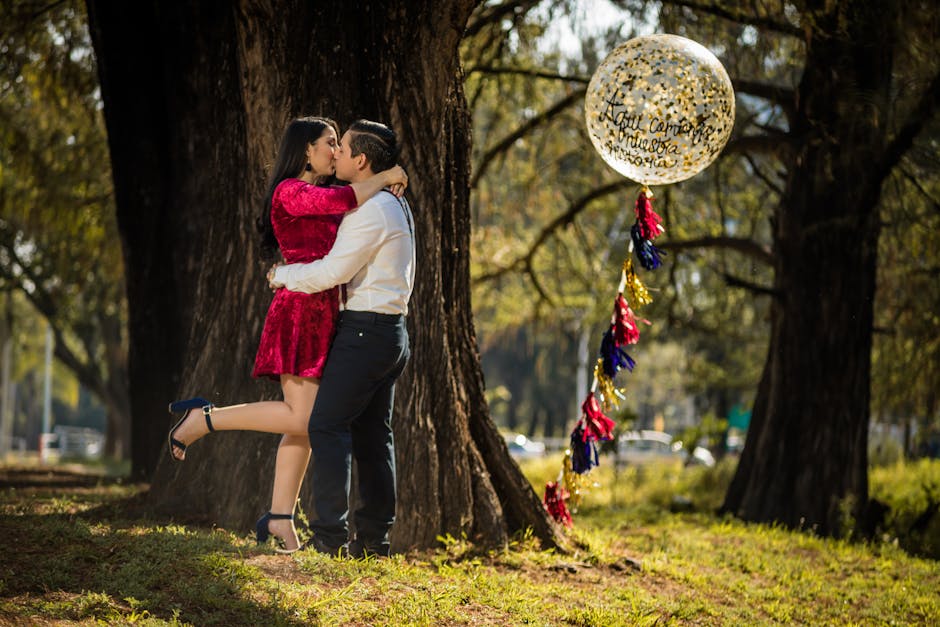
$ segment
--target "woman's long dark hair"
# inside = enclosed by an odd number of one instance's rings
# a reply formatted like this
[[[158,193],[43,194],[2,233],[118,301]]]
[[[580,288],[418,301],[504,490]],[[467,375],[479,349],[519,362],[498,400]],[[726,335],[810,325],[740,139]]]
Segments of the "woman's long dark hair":
[[[316,142],[328,127],[332,127],[339,137],[338,124],[331,119],[323,117],[304,117],[295,119],[287,126],[280,143],[275,164],[270,177],[261,213],[256,222],[257,229],[260,234],[261,259],[272,260],[280,250],[274,234],[271,218],[272,201],[275,189],[284,179],[302,176],[306,162],[306,146]]]

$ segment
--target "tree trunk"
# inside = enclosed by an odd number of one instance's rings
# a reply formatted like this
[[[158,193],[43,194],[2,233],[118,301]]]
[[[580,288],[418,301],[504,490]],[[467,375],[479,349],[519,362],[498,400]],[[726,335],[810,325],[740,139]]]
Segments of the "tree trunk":
[[[897,19],[888,3],[840,3],[835,14],[810,16],[806,67],[798,91],[797,113],[791,130],[796,142],[796,155],[775,221],[775,297],[769,354],[755,404],[750,430],[737,472],[722,508],[751,521],[776,521],[828,535],[844,532],[848,513],[858,519],[867,505],[867,434],[869,418],[870,359],[879,226],[878,203],[883,174],[879,170],[887,143],[893,44]]]
[[[419,271],[408,322],[412,340],[412,360],[399,383],[394,420],[399,476],[399,504],[392,548],[431,547],[441,533],[469,537],[490,545],[504,542],[509,533],[529,527],[550,547],[559,542],[540,502],[510,457],[487,412],[469,300],[469,120],[458,71],[457,47],[474,1],[427,2],[311,3],[302,2],[118,3],[89,0],[90,21],[101,77],[127,277],[130,314],[130,382],[134,422],[134,469],[140,477],[155,469],[151,502],[162,511],[245,530],[269,506],[276,435],[219,432],[198,442],[182,464],[171,461],[166,451],[167,400],[199,394],[220,405],[277,397],[278,388],[249,378],[269,294],[263,279],[266,265],[257,258],[254,221],[261,208],[266,173],[287,120],[301,114],[325,114],[345,125],[360,116],[387,122],[397,130],[403,142],[402,162],[413,178],[408,194],[415,210]],[[301,495],[302,506],[310,501],[310,476]]]

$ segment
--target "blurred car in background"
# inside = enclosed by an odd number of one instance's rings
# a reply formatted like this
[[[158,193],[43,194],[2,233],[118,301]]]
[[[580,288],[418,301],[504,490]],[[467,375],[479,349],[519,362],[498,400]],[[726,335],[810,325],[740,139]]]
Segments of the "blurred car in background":
[[[540,457],[544,455],[546,448],[543,442],[534,441],[521,434],[513,433],[503,435],[510,453],[514,458],[521,459]]]
[[[617,440],[617,463],[639,465],[655,461],[681,460],[685,463],[709,466],[714,466],[715,462],[713,455],[706,448],[699,446],[694,447],[691,458],[681,441],[673,441],[673,437],[665,432],[649,430],[627,431],[620,434]]]

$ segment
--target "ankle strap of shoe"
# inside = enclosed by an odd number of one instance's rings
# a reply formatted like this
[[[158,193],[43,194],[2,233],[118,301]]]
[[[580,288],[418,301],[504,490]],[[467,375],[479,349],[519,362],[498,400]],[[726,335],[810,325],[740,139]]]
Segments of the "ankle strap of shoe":
[[[210,403],[202,407],[207,427],[209,432],[214,432],[215,430],[212,424],[210,415],[214,406]]]
[[[279,520],[282,519],[286,520],[289,519],[293,519],[293,514],[281,514],[269,513],[268,515],[269,519]]]

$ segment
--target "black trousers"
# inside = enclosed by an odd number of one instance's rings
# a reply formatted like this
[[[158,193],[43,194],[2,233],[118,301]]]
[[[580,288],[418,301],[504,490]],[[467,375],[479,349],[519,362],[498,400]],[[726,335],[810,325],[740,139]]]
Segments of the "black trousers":
[[[410,354],[404,316],[343,310],[340,315],[337,332],[327,360],[308,427],[312,453],[314,505],[317,519],[311,525],[314,535],[328,547],[339,547],[348,541],[349,494],[352,456],[356,458],[360,504],[354,515],[357,537],[364,546],[374,550],[387,549],[389,531],[394,521],[396,500],[394,446],[391,425],[395,382],[401,373]]]

